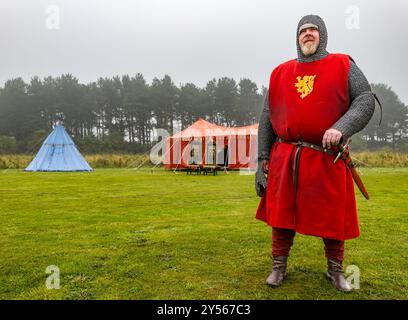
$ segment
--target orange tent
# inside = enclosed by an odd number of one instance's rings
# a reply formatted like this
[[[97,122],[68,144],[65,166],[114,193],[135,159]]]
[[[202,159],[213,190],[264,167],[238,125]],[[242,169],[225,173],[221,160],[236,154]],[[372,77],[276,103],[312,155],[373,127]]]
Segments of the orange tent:
[[[232,169],[247,168],[252,169],[256,169],[257,140],[258,124],[241,127],[227,127],[216,125],[201,118],[189,127],[182,131],[166,139],[165,169],[180,169],[187,168],[188,165],[216,165]]]

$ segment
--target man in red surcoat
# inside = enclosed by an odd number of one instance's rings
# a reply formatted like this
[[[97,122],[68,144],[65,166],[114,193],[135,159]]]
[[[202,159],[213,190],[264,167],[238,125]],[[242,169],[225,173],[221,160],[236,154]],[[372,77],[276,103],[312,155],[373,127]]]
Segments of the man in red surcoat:
[[[344,160],[333,162],[339,150],[338,145],[366,126],[373,114],[375,106],[375,101],[370,85],[362,72],[347,54],[331,54],[326,51],[327,39],[327,30],[324,22],[319,16],[309,15],[302,18],[297,27],[296,38],[298,57],[276,67],[271,74],[268,92],[260,120],[258,132],[258,169],[255,181],[257,194],[262,197],[255,217],[272,226],[272,245],[273,269],[266,282],[272,286],[279,286],[286,275],[286,261],[296,232],[306,235],[311,235],[323,238],[328,265],[327,277],[338,290],[348,292],[352,290],[344,275],[342,263],[344,258],[344,241],[358,237],[359,233],[353,179],[350,169]]]

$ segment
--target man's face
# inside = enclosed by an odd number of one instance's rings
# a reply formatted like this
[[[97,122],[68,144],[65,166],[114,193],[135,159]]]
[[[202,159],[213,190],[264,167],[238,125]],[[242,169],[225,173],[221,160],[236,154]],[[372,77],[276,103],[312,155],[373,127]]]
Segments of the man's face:
[[[303,30],[302,30],[299,36],[299,44],[302,52],[305,56],[309,56],[314,54],[316,52],[319,45],[320,39],[319,33],[317,29],[315,28],[307,28]]]

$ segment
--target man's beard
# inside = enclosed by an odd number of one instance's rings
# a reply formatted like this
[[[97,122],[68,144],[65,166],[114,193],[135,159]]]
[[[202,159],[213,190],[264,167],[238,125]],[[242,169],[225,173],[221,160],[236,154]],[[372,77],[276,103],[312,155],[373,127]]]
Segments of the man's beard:
[[[310,56],[314,54],[317,50],[318,46],[318,42],[316,41],[309,41],[302,45],[301,44],[301,49],[302,53],[306,56]]]

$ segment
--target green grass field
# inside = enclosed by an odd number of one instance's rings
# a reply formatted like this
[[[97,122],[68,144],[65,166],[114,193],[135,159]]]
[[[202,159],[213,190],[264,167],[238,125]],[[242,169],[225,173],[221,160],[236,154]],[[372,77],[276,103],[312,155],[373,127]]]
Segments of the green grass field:
[[[297,235],[288,266],[288,277],[282,287],[271,289],[263,283],[270,271],[271,229],[254,217],[259,200],[254,191],[254,176],[240,175],[236,172],[214,176],[175,174],[158,169],[151,173],[150,169],[98,169],[92,173],[27,173],[17,170],[0,170],[0,299],[408,299],[408,168],[361,169],[362,175],[372,199],[367,201],[357,194],[361,235],[358,239],[347,241],[345,266],[355,264],[361,270],[360,289],[350,294],[338,293],[325,278],[326,263],[321,238]],[[48,290],[45,285],[47,275],[45,270],[51,264],[60,268],[60,290]]]

